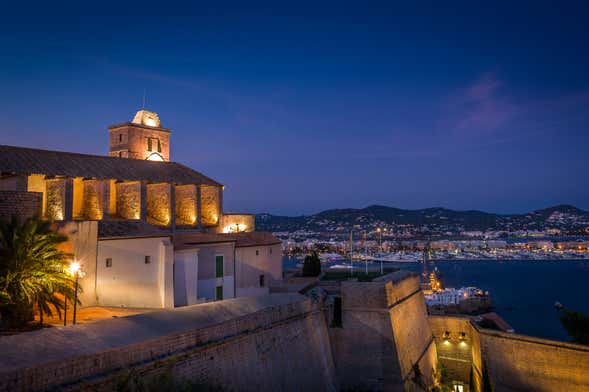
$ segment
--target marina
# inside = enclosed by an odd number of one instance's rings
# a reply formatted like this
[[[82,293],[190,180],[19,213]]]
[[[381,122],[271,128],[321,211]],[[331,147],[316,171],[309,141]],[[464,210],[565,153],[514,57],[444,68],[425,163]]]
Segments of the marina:
[[[589,314],[589,303],[584,295],[579,295],[579,288],[584,287],[589,279],[589,260],[560,260],[556,261],[536,260],[498,260],[494,261],[484,260],[473,261],[455,260],[435,260],[435,264],[428,263],[428,269],[433,269],[434,265],[441,271],[445,287],[478,287],[491,292],[494,310],[519,333],[568,342],[569,338],[559,320],[560,313],[554,306],[557,301],[567,309]],[[347,260],[323,264],[324,269],[333,266],[344,266],[355,271],[363,271],[366,265],[364,261]],[[384,262],[385,267],[394,267],[412,271],[421,275],[423,268],[422,263]],[[299,261],[295,258],[284,256],[283,261],[284,270],[294,269]],[[379,263],[369,263],[369,268],[379,268]]]

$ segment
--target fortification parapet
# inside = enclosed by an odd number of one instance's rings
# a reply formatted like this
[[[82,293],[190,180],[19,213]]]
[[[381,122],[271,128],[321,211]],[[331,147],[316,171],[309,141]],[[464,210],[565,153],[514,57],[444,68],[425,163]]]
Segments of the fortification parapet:
[[[72,327],[60,327],[0,338],[0,391],[30,391],[51,389],[84,390],[112,390],[115,383],[130,372],[144,379],[168,370],[181,379],[196,380],[200,384],[220,387],[226,390],[258,391],[263,390],[336,390],[337,386],[328,337],[322,313],[304,297],[297,294],[280,294],[258,297],[242,298],[155,312]]]
[[[448,377],[468,383],[470,370],[473,369],[473,379],[480,389],[484,363],[488,368],[488,372],[497,392],[529,390],[544,392],[559,390],[574,391],[589,391],[589,347],[580,345],[481,328],[468,317],[452,316],[429,316],[429,322],[435,337],[439,358],[448,370]]]

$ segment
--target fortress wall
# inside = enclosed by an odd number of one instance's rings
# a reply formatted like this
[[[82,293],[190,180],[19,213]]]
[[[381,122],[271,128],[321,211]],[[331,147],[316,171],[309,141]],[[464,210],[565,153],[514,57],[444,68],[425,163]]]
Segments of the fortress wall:
[[[414,275],[401,272],[382,277],[380,281],[366,282],[341,282],[342,310],[342,328],[329,328],[339,383],[342,389],[380,390],[401,391],[422,389],[410,381],[413,377],[414,364],[417,363],[422,374],[421,381],[425,386],[433,384],[433,370],[436,366],[436,353],[428,323],[425,306],[419,285],[419,279]]]
[[[40,216],[42,211],[42,206],[43,194],[39,192],[13,191],[0,191],[0,219],[10,220],[13,215],[15,215],[21,220],[35,216],[35,215]]]
[[[440,361],[447,367],[449,380],[458,380],[468,383],[471,364],[474,364],[474,381],[480,385],[484,361],[487,365],[490,378],[497,392],[510,392],[531,390],[540,392],[560,390],[573,391],[589,391],[589,347],[544,339],[480,328],[471,323],[468,317],[429,316],[429,321],[436,340],[436,344]],[[466,339],[463,344],[458,338],[460,332],[466,332]],[[445,331],[451,332],[447,343],[442,336]]]
[[[429,321],[435,340],[439,360],[447,370],[447,380],[461,381],[469,384],[471,368],[473,370],[473,376],[475,383],[479,383],[482,375],[482,367],[480,349],[479,333],[471,323],[469,318],[465,317],[430,316]],[[461,331],[466,334],[464,341],[459,338]],[[449,332],[449,337],[445,338],[443,334]]]
[[[414,290],[419,289],[419,279],[416,275],[403,281],[402,290],[391,290],[401,295],[406,294],[403,299],[390,309],[390,318],[392,325],[397,356],[401,366],[401,374],[406,386],[407,390],[419,390],[418,385],[407,380],[415,377],[414,368],[416,363],[421,374],[420,381],[425,385],[432,385],[434,381],[434,374],[437,363],[437,351],[427,319],[427,312],[424,300],[423,294],[420,290],[416,292]]]
[[[488,330],[481,330],[480,336],[481,348],[489,369],[490,377],[495,386],[495,392],[506,392],[528,390],[543,392],[565,390],[571,392],[589,391],[589,347],[521,335],[511,334]]]
[[[59,327],[0,338],[0,391],[21,391],[55,389],[75,391],[90,390],[113,390],[123,380],[148,380],[153,376],[168,372],[179,378],[211,386],[215,385],[227,390],[255,391],[264,390],[298,391],[302,390],[335,391],[337,387],[327,331],[322,313],[304,297],[297,294],[280,294],[271,296],[241,298],[161,311],[71,327]]]
[[[403,391],[403,385],[400,376],[400,367],[395,350],[392,331],[388,313],[384,311],[368,311],[344,309],[342,316],[342,328],[329,328],[333,355],[339,383],[342,390],[392,390]],[[342,304],[346,303],[344,298]]]

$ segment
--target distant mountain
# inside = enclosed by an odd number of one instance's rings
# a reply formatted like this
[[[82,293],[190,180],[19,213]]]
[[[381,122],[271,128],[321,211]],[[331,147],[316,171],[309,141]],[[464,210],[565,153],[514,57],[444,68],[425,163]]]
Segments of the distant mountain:
[[[290,232],[302,230],[321,232],[331,232],[344,231],[356,227],[364,230],[383,226],[398,230],[407,230],[433,232],[452,232],[497,230],[495,231],[542,230],[554,229],[572,231],[585,230],[589,225],[589,213],[570,205],[559,205],[523,214],[502,215],[473,210],[465,211],[457,211],[439,207],[414,210],[409,210],[377,205],[373,205],[362,209],[335,209],[323,211],[314,215],[293,217],[264,214],[256,215],[256,225],[259,230],[278,232],[283,231]]]

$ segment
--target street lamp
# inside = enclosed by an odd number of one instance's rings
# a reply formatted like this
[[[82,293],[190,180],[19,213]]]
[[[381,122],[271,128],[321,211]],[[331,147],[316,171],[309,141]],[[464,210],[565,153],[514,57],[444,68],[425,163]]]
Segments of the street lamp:
[[[73,305],[74,306],[73,311],[73,323],[75,326],[76,322],[77,302],[79,282],[79,278],[85,274],[81,271],[81,266],[79,262],[73,261],[69,267],[69,271],[75,278],[74,298]],[[66,324],[65,317],[64,318],[64,325]],[[66,314],[66,311],[63,313]],[[67,299],[66,302],[67,304]]]

